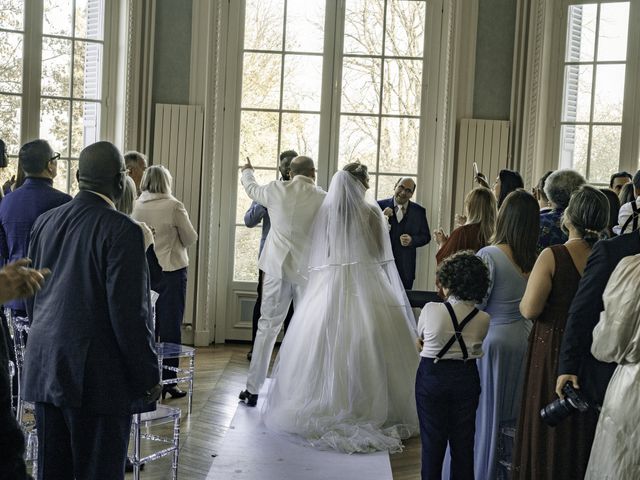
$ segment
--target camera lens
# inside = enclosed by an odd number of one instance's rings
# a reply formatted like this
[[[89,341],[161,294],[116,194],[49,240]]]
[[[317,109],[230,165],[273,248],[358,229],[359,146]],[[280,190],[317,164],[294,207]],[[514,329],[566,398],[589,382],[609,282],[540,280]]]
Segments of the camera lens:
[[[571,404],[567,398],[563,399],[558,399],[551,403],[541,409],[540,414],[543,421],[549,426],[554,427],[564,419],[570,415],[575,409]]]

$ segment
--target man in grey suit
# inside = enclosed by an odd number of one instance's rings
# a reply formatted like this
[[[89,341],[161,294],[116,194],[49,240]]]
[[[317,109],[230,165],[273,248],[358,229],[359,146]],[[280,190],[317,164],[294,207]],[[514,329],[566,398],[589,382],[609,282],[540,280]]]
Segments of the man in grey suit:
[[[151,408],[148,404],[156,400],[161,391],[150,309],[148,271],[141,228],[127,216],[115,210],[114,202],[122,195],[126,173],[123,157],[115,146],[107,142],[99,142],[86,148],[80,153],[78,175],[80,191],[71,202],[42,214],[33,225],[29,250],[35,268],[49,268],[52,272],[48,283],[26,304],[31,326],[24,366],[24,399],[36,403],[36,422],[38,437],[39,479],[123,479],[132,414]]]

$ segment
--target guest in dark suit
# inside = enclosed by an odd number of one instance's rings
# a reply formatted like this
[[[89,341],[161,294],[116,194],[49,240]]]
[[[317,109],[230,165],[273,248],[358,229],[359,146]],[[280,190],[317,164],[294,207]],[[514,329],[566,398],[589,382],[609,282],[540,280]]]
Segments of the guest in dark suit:
[[[412,178],[404,177],[399,179],[395,186],[394,197],[378,201],[380,207],[388,220],[391,243],[396,265],[405,289],[411,290],[415,278],[416,258],[416,249],[428,244],[431,239],[429,228],[426,216],[426,210],[419,204],[409,201],[415,191],[416,185]]]
[[[566,382],[570,381],[591,399],[601,405],[610,379],[615,369],[616,364],[599,362],[591,355],[592,333],[600,318],[600,314],[604,309],[602,296],[610,276],[622,258],[640,253],[640,236],[637,231],[607,240],[602,240],[596,243],[588,260],[585,270],[570,308],[560,352],[556,390],[559,396],[563,396],[561,390]]]
[[[26,257],[29,243],[31,229],[36,219],[43,213],[70,201],[72,197],[67,194],[53,188],[53,180],[57,174],[57,161],[61,154],[53,151],[46,140],[34,140],[23,145],[19,152],[19,160],[22,164],[26,177],[24,184],[5,198],[0,204],[0,256],[9,261],[14,261]],[[26,316],[24,300],[15,300],[7,303],[7,307],[11,308],[17,316]]]
[[[159,372],[150,314],[148,269],[145,258],[142,229],[127,216],[115,210],[113,202],[122,195],[126,173],[123,157],[115,146],[107,142],[97,142],[80,153],[78,175],[80,192],[71,202],[42,214],[34,224],[29,250],[36,268],[50,268],[52,272],[49,282],[27,305],[31,328],[24,366],[24,399],[35,403],[39,450],[39,479],[123,479],[132,413],[142,411],[160,395]]]

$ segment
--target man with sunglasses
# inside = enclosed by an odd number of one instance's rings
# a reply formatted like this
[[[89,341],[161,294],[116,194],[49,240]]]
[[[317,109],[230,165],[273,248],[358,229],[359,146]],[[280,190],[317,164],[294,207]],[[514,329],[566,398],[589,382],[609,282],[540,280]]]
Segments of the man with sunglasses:
[[[71,200],[71,196],[53,188],[53,180],[57,174],[57,164],[60,154],[53,151],[48,142],[44,140],[39,139],[27,143],[22,146],[18,154],[26,179],[22,186],[6,196],[0,204],[0,254],[6,261],[11,262],[28,256],[28,247],[31,229],[36,219],[45,212],[66,203]],[[14,300],[6,304],[17,316],[26,317],[26,308],[23,300]]]
[[[379,205],[389,222],[389,233],[396,265],[405,289],[411,290],[415,278],[416,260],[416,248],[429,244],[431,237],[426,215],[426,210],[418,204],[410,201],[416,188],[414,180],[409,177],[402,177],[395,184],[393,197],[378,201]]]

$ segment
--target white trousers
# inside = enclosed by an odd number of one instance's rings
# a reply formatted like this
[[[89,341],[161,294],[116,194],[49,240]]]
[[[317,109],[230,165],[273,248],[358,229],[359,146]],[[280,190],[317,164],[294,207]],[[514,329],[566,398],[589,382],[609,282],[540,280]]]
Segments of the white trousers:
[[[246,389],[253,394],[258,394],[264,383],[275,343],[288,312],[290,303],[294,303],[294,309],[302,294],[302,286],[291,283],[283,279],[276,278],[265,272],[263,282],[261,313],[258,323],[258,328],[253,347],[252,357],[247,380]]]

